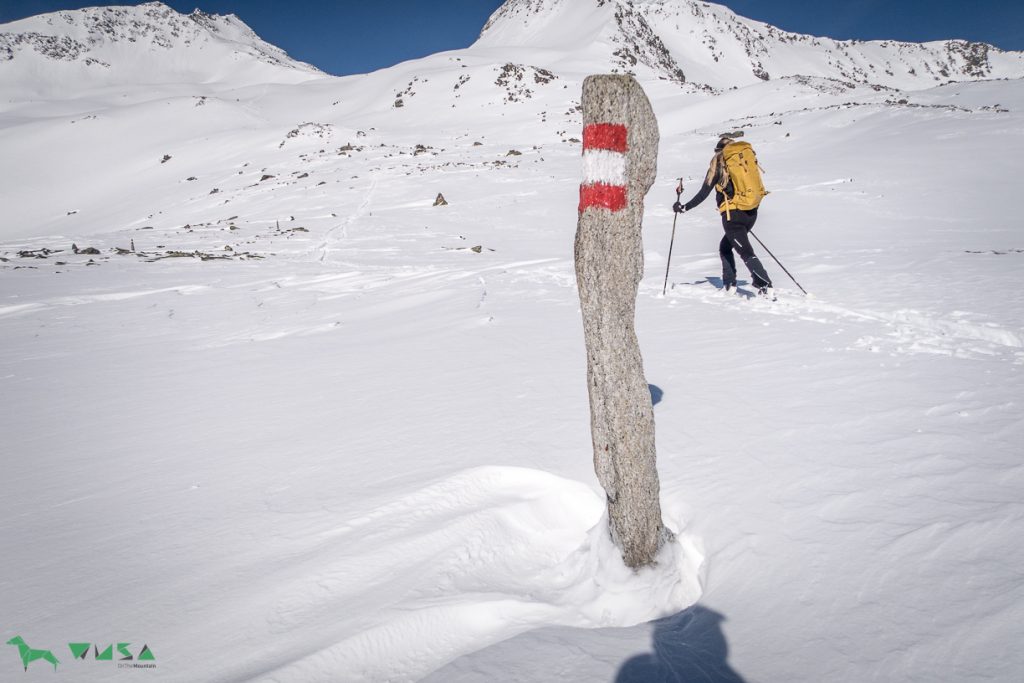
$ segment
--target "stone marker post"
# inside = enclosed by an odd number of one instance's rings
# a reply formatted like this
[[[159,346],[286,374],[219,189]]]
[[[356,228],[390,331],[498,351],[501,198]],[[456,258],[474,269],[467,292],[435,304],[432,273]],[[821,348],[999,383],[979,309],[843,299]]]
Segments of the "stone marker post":
[[[626,564],[634,569],[651,563],[667,536],[661,517],[651,394],[643,372],[641,355],[634,327],[636,297],[643,270],[641,231],[644,198],[655,179],[659,134],[656,120],[646,95],[634,78],[622,75],[592,75],[584,80],[582,97],[584,178],[580,190],[579,218],[575,241],[575,266],[583,317],[595,471],[607,495],[611,532]]]

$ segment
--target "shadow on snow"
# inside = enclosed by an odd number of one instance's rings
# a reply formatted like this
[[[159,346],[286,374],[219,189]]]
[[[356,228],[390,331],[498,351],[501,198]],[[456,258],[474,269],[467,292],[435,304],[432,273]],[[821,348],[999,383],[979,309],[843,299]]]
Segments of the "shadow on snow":
[[[744,679],[728,665],[728,646],[720,625],[726,618],[722,615],[698,604],[673,616],[654,622],[653,641],[653,652],[632,657],[622,665],[615,679],[615,683],[746,683]]]

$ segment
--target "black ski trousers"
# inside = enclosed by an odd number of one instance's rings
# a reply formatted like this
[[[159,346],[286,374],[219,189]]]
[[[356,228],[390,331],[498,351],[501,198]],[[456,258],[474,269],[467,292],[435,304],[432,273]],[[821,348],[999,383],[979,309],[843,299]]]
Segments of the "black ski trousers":
[[[752,275],[752,285],[756,288],[771,287],[772,283],[760,260],[753,250],[749,235],[756,221],[757,209],[747,211],[735,209],[721,215],[725,234],[719,245],[723,274],[723,285],[736,287],[736,267],[733,251],[737,252]]]

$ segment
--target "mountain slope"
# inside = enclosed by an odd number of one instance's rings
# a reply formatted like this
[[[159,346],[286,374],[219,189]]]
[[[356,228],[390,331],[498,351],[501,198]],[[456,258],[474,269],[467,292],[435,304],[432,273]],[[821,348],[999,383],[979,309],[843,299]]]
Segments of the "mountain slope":
[[[1018,78],[1024,76],[1024,53],[1005,52],[986,44],[955,40],[918,44],[895,41],[840,41],[786,32],[763,23],[740,17],[724,6],[691,0],[512,0],[497,10],[486,25],[476,45],[482,47],[508,46],[538,48],[563,48],[569,44],[586,51],[591,60],[606,62],[622,73],[641,69],[660,78],[723,89],[786,76],[815,76],[910,90],[928,88],[944,82],[993,78]]]
[[[100,7],[48,14],[8,23],[0,31],[0,82],[8,91],[34,88],[35,96],[59,97],[88,88],[135,84],[232,82],[235,86],[247,83],[280,82],[293,83],[324,75],[316,67],[291,60],[283,51],[263,41],[236,16],[209,15],[198,10],[184,16],[159,1],[136,6]]]

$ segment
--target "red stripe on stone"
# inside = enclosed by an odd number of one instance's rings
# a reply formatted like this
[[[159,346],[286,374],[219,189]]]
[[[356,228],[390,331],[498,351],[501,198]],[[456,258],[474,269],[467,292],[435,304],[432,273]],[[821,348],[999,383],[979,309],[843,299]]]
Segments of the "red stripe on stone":
[[[623,153],[627,152],[627,127],[622,124],[601,123],[585,125],[583,133],[583,149],[600,149]]]
[[[600,184],[582,185],[580,189],[579,213],[588,208],[600,207],[608,209],[614,212],[624,209],[627,204],[627,196],[626,187]]]

